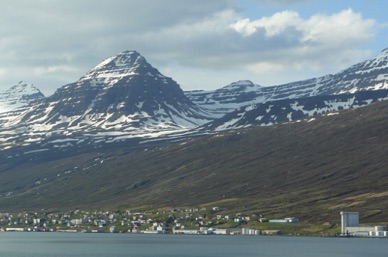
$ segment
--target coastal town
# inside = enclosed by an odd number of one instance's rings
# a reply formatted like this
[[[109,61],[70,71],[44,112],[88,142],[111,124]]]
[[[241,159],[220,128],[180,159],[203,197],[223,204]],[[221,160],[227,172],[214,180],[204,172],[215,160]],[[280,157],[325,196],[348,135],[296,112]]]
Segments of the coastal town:
[[[289,217],[277,219],[269,219],[258,213],[254,214],[233,213],[229,214],[219,207],[211,208],[176,208],[159,210],[137,211],[126,210],[116,211],[102,211],[98,210],[90,211],[77,210],[65,212],[21,212],[16,214],[6,213],[0,213],[0,232],[49,232],[88,233],[127,233],[160,234],[203,235],[309,235],[329,236],[388,237],[387,226],[361,226],[359,222],[359,212],[340,212],[340,223],[325,222],[320,225],[302,222],[296,217]],[[311,229],[315,227],[315,232]]]
[[[284,233],[278,229],[269,229],[261,230],[256,228],[256,226],[248,227],[255,223],[298,223],[299,219],[294,217],[290,217],[282,219],[267,219],[258,214],[246,215],[242,213],[227,214],[223,214],[222,209],[218,207],[211,208],[192,208],[176,209],[136,212],[130,210],[116,211],[85,211],[77,210],[65,212],[44,212],[40,213],[32,212],[21,212],[16,214],[4,213],[0,213],[0,231],[7,232],[59,232],[118,233],[171,234],[211,234],[234,235],[278,235]]]

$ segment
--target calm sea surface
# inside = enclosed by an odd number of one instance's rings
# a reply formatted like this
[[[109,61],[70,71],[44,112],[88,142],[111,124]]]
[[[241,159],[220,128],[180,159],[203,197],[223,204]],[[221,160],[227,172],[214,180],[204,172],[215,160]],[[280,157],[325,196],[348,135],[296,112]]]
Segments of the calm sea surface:
[[[242,236],[205,236],[123,234],[111,234],[57,233],[53,232],[47,233],[27,233],[9,232],[0,234],[0,257],[67,257],[81,256],[86,257],[90,256],[97,257],[212,257],[280,257],[284,256],[289,257],[378,257],[388,256],[388,239],[348,238],[328,238],[294,237]]]

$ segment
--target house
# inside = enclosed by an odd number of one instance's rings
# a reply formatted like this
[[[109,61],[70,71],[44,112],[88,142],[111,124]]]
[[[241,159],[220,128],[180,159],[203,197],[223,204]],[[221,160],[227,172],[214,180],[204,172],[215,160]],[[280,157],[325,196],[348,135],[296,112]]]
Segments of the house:
[[[82,219],[72,219],[71,221],[70,219],[70,224],[73,226],[80,225],[84,222],[83,221]]]
[[[214,234],[219,235],[225,235],[229,234],[229,230],[227,229],[215,229],[213,232]]]
[[[216,219],[218,220],[223,219],[226,217],[223,215],[216,215]]]
[[[288,223],[288,220],[284,219],[273,219],[269,220],[269,223]]]
[[[258,230],[250,228],[242,228],[241,230],[241,234],[244,235],[260,235],[260,230]]]
[[[159,225],[156,230],[159,234],[163,234],[166,233],[166,227],[164,225],[162,226]]]
[[[10,231],[15,232],[21,232],[25,231],[24,228],[6,228],[7,233],[8,232],[12,232]]]
[[[294,217],[289,217],[291,218],[285,218],[286,221],[287,219],[287,221],[292,223],[296,223],[300,221],[298,218]]]
[[[199,230],[191,230],[177,229],[173,229],[173,234],[187,234],[191,235],[200,233],[197,231]]]
[[[232,229],[228,229],[228,233],[231,235],[240,235],[241,233],[241,228],[230,228]]]
[[[263,230],[261,233],[264,235],[280,235],[281,233],[281,231],[279,230]]]

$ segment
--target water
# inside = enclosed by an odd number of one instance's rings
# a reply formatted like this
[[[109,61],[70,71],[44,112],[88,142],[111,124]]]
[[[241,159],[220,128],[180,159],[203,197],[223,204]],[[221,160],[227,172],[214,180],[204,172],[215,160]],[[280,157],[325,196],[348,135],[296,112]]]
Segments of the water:
[[[87,257],[91,256],[96,257],[211,257],[277,257],[281,256],[292,257],[376,257],[388,256],[388,239],[348,238],[325,238],[303,237],[283,237],[277,236],[273,237],[259,236],[201,236],[167,235],[119,234],[52,233],[0,233],[0,257],[69,257],[80,256]]]

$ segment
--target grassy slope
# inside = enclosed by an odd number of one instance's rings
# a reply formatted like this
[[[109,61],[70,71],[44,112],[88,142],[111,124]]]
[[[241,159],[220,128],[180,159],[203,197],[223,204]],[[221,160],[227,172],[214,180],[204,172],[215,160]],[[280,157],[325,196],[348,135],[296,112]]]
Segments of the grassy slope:
[[[387,220],[388,206],[388,102],[384,101],[361,109],[345,111],[339,115],[320,118],[314,121],[280,125],[227,132],[182,143],[133,149],[126,148],[106,149],[58,159],[42,163],[31,158],[20,159],[15,163],[0,163],[0,205],[3,210],[24,210],[113,207],[122,206],[168,206],[173,207],[206,204],[225,207],[229,211],[234,210],[263,214],[268,217],[296,216],[308,220],[329,220],[338,219],[338,213],[342,210],[360,211],[362,220],[369,222]],[[5,197],[5,192],[14,192],[11,196]]]

